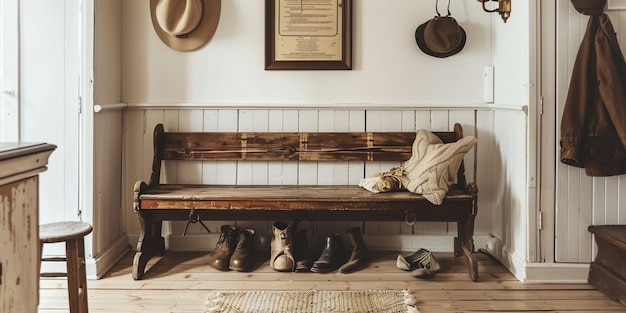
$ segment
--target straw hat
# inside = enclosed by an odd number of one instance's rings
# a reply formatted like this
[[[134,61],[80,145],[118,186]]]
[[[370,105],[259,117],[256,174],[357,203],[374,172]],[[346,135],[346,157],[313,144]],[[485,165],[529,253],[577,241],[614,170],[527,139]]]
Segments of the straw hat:
[[[415,35],[415,39],[418,46],[424,53],[436,57],[443,58],[454,55],[462,50],[466,41],[466,34],[464,29],[459,25],[455,19],[449,16],[435,16],[434,18],[420,25],[416,30]]]
[[[215,33],[219,20],[221,8],[221,0],[150,0],[150,9],[153,26],[158,36],[166,45],[175,50],[180,51],[191,51],[199,48],[208,42]]]

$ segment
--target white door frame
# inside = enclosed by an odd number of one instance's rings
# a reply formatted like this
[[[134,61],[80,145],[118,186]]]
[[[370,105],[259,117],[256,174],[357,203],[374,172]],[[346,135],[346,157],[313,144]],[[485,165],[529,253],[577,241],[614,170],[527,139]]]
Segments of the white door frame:
[[[539,138],[539,150],[540,168],[538,169],[540,173],[538,205],[538,223],[536,231],[538,232],[539,257],[538,262],[549,263],[555,262],[555,221],[556,153],[557,149],[555,108],[556,108],[556,14],[559,7],[554,1],[541,1],[541,20],[540,41],[541,45],[540,54],[541,59],[539,73],[540,79],[540,102],[538,130]]]

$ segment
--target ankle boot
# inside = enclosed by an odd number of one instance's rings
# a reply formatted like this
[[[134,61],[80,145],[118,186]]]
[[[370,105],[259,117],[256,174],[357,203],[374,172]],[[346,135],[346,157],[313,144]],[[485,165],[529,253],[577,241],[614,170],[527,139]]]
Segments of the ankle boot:
[[[239,231],[238,242],[233,254],[230,259],[229,269],[239,271],[250,271],[254,265],[255,262],[254,257],[254,239],[255,231],[252,229],[243,229]]]
[[[281,272],[293,272],[295,269],[295,258],[294,260],[292,241],[293,241],[291,228],[289,224],[285,222],[275,222],[273,225],[273,237],[271,243],[271,247],[270,266],[275,270]]]
[[[344,273],[348,273],[353,271],[357,269],[362,265],[366,263],[369,259],[369,255],[364,242],[362,238],[360,229],[359,227],[355,227],[348,230],[347,233],[350,240],[353,245],[353,250],[351,255],[348,261],[339,268],[339,272]]]
[[[333,271],[339,268],[346,260],[346,251],[340,234],[336,234],[326,237],[326,245],[321,255],[313,264],[311,268],[311,272],[321,273],[325,273]]]
[[[233,225],[221,225],[221,233],[215,249],[211,254],[209,258],[209,265],[214,268],[220,270],[225,271],[229,269],[230,258],[234,252],[236,246],[238,241],[238,234],[237,227]]]
[[[312,261],[310,257],[310,254],[308,246],[308,240],[307,231],[309,231],[305,229],[298,231],[294,234],[294,242],[293,240],[294,248],[294,258],[296,262],[295,272],[306,272],[310,271],[312,265]]]

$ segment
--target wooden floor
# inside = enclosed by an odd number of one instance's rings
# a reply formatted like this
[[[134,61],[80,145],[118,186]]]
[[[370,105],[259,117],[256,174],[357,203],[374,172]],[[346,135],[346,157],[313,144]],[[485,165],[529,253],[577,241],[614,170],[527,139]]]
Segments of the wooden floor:
[[[626,306],[609,298],[588,284],[521,284],[501,265],[485,254],[478,253],[479,267],[479,282],[470,282],[463,260],[447,253],[434,253],[442,266],[441,271],[433,278],[425,280],[412,277],[409,273],[395,268],[395,260],[398,253],[388,252],[379,252],[374,255],[368,267],[360,271],[348,274],[334,273],[325,274],[305,273],[279,273],[269,267],[269,254],[260,259],[254,271],[247,273],[217,271],[207,265],[208,253],[192,252],[168,252],[164,257],[156,258],[150,262],[148,271],[143,280],[135,281],[131,278],[131,266],[133,254],[129,254],[102,279],[88,281],[89,312],[112,312],[121,313],[144,312],[202,312],[208,290],[241,289],[307,290],[409,289],[417,299],[419,313],[439,312],[626,312]],[[50,313],[67,312],[66,284],[64,279],[41,279],[40,312]]]

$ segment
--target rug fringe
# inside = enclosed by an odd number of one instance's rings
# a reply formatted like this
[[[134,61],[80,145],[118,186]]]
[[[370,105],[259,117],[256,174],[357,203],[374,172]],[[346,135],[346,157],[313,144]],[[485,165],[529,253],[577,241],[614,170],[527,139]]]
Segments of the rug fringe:
[[[203,312],[209,313],[213,312],[217,309],[219,308],[219,303],[222,299],[223,298],[222,291],[212,291],[208,294],[205,306],[205,311]]]
[[[410,290],[403,290],[404,297],[406,308],[407,306],[407,313],[419,313],[419,312],[416,307],[417,303],[417,301],[413,294]]]

